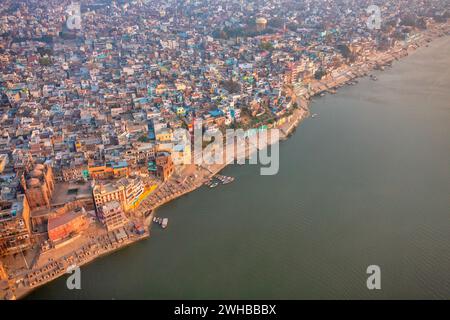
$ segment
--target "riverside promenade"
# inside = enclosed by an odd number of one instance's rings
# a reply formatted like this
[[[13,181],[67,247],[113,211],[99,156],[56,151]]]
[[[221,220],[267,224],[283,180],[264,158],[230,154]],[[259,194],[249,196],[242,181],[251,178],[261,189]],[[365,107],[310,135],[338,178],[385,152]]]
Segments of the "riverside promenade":
[[[15,289],[11,291],[9,295],[11,299],[19,299],[24,297],[37,288],[50,282],[64,275],[71,276],[67,271],[71,266],[80,267],[89,263],[96,259],[114,252],[137,242],[148,238],[150,234],[148,229],[141,235],[134,233],[132,228],[124,227],[118,230],[110,232],[105,231],[100,234],[95,235],[87,233],[81,236],[76,243],[70,243],[63,247],[53,249],[48,252],[43,253],[39,260],[30,269],[23,273],[17,275],[13,280],[15,284]]]

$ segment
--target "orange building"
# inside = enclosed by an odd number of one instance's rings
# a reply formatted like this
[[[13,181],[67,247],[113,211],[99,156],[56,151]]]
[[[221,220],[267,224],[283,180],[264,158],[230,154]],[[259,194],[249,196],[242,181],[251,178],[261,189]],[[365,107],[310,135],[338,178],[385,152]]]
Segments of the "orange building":
[[[84,208],[79,208],[73,211],[70,211],[61,215],[49,218],[48,223],[48,234],[49,238],[53,243],[62,241],[69,238],[74,235],[78,234],[87,229],[89,225],[89,220],[86,215],[86,212]]]
[[[8,274],[5,269],[3,265],[3,263],[4,262],[0,261],[0,281],[3,280],[8,280]]]
[[[116,178],[125,177],[129,175],[129,167],[127,161],[121,161],[117,162],[104,164],[98,165],[100,164],[95,164],[89,165],[88,169],[90,177],[97,179],[103,179]]]
[[[174,165],[170,154],[166,152],[162,152],[157,155],[155,160],[157,169],[157,176],[161,178],[162,178],[163,181],[166,181],[174,171]]]

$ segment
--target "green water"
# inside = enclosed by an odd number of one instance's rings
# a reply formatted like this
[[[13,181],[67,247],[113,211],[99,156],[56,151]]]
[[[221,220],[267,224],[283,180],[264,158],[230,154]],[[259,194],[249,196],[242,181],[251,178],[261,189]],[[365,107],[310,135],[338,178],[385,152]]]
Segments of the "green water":
[[[151,299],[233,299],[386,298],[450,298],[450,42],[448,37],[433,42],[429,48],[422,48],[415,54],[395,63],[393,68],[377,74],[379,81],[362,78],[357,86],[341,88],[337,94],[315,99],[311,112],[320,114],[303,122],[294,135],[280,146],[280,173],[274,176],[260,176],[258,166],[229,166],[223,173],[237,178],[233,184],[212,189],[202,188],[159,209],[157,214],[170,219],[168,229],[153,228],[152,237],[82,268],[82,290],[72,292],[65,288],[65,276],[33,292],[28,298],[66,299],[83,298],[121,299],[126,298]],[[366,267],[372,264],[381,266],[381,291],[369,291],[366,286]]]

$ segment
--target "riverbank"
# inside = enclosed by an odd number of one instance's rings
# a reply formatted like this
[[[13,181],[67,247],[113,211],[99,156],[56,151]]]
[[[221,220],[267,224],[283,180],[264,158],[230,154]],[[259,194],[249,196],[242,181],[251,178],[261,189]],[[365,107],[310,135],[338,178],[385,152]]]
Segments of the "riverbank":
[[[82,267],[101,257],[108,255],[142,240],[149,238],[150,234],[148,229],[140,235],[134,233],[131,227],[123,230],[111,232],[106,232],[95,237],[91,235],[85,235],[84,239],[75,239],[82,242],[81,246],[78,244],[73,246],[73,251],[69,244],[64,248],[66,252],[51,252],[53,257],[48,259],[48,263],[43,264],[38,264],[28,272],[22,274],[14,279],[18,287],[13,294],[11,294],[12,299],[19,299],[26,296],[38,288],[56,279],[65,274],[70,266]]]
[[[348,66],[344,66],[334,70],[322,79],[310,81],[308,90],[301,95],[295,92],[291,97],[297,104],[297,108],[295,108],[291,115],[287,116],[285,122],[275,127],[280,130],[280,140],[286,140],[304,120],[310,116],[310,111],[309,107],[312,99],[316,96],[327,93],[335,94],[336,90],[343,86],[353,82],[358,78],[367,76],[371,71],[378,70],[382,70],[386,67],[391,67],[393,62],[409,55],[420,47],[426,45],[434,39],[439,37],[446,36],[449,31],[449,23],[434,25],[432,28],[414,36],[413,40],[409,42],[401,43],[384,52],[376,52],[371,54],[360,61]],[[235,158],[224,164],[203,165],[199,166],[193,165],[188,166],[189,168],[184,170],[182,182],[178,179],[169,180],[166,184],[158,189],[144,201],[144,210],[151,213],[151,217],[147,217],[146,220],[150,229],[155,210],[165,204],[199,188],[207,181],[217,174],[233,161],[241,156],[236,155]],[[245,153],[244,157],[248,157],[249,146],[247,145],[245,149]]]
[[[193,172],[188,171],[193,168],[185,168],[189,174],[189,175],[171,180],[170,179],[171,184],[165,184],[160,190],[162,195],[167,192],[171,192],[171,188],[183,184],[183,180],[185,179],[184,184],[186,188],[177,189],[178,193],[174,193],[172,196],[168,195],[164,196],[157,204],[153,206],[153,211],[151,211],[150,215],[154,215],[157,208],[162,205],[170,201],[198,188],[203,185],[202,183],[198,184],[197,181],[199,182],[223,169],[227,165],[218,165],[216,166],[209,166],[205,168],[194,168]],[[286,131],[288,135],[294,130],[301,121],[299,117],[293,117],[286,124]],[[123,247],[122,245],[114,250],[106,252],[103,254],[95,255],[89,258],[86,262],[83,262],[79,265],[84,265],[94,260],[97,258],[110,253]],[[306,100],[309,104],[310,99],[314,95],[314,91],[311,91],[311,97]],[[345,82],[338,81],[335,86],[341,85],[337,83],[345,84]],[[189,182],[189,176],[190,174],[193,180]],[[47,283],[56,278],[56,277],[44,282]],[[27,292],[28,293],[37,288],[37,286]],[[60,273],[58,277],[64,274],[66,273]],[[197,173],[202,174],[195,177]],[[23,295],[18,295],[18,297],[23,297]],[[176,181],[181,179],[181,182]],[[128,244],[134,243],[132,241]]]
[[[275,127],[280,130],[280,140],[286,140],[304,120],[311,115],[309,107],[312,99],[316,96],[327,93],[333,94],[341,87],[348,84],[355,84],[356,79],[367,76],[371,72],[375,70],[384,70],[385,67],[391,67],[393,62],[409,55],[438,37],[447,36],[450,31],[449,23],[444,24],[438,24],[427,30],[414,36],[410,42],[400,43],[384,52],[376,52],[351,65],[338,68],[322,79],[310,82],[307,92],[301,95],[294,93],[292,98],[297,104],[297,108],[295,108],[291,115],[287,117],[285,122]],[[152,214],[146,220],[150,228],[155,211],[160,207],[169,202],[198,189],[214,176],[239,157],[238,155],[228,163],[198,166],[194,165],[190,165],[190,169],[187,169],[183,182],[176,181],[169,181],[163,189],[165,191],[161,196],[157,192],[146,199],[147,205],[143,207]],[[245,153],[244,157],[248,157],[249,146],[247,145],[245,149]]]

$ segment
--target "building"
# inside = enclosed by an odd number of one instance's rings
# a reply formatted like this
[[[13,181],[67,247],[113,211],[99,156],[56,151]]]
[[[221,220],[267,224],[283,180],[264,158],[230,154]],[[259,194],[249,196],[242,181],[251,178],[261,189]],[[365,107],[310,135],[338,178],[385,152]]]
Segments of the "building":
[[[33,210],[30,215],[31,220],[31,224],[34,232],[38,231],[43,232],[48,232],[48,222],[50,218],[64,215],[68,212],[78,210],[79,208],[83,208],[88,211],[94,209],[92,199],[92,191],[89,194],[89,199],[84,198],[77,200],[70,198],[65,199],[63,205],[52,203],[52,209]]]
[[[173,131],[168,128],[162,128],[156,132],[156,140],[162,142],[169,142],[173,140]]]
[[[129,167],[127,161],[120,161],[116,162],[109,162],[105,164],[95,164],[89,165],[88,169],[88,173],[91,178],[96,179],[106,179],[124,177],[129,174]]]
[[[36,164],[31,171],[29,171],[26,175],[22,176],[21,182],[31,210],[42,208],[49,208],[50,206],[52,196],[54,189],[54,179],[52,167],[48,165]]]
[[[154,158],[155,154],[155,145],[152,143],[145,143],[137,142],[133,144],[131,149],[126,150],[125,155],[126,159],[130,161],[135,164],[140,163],[144,163],[146,162],[150,159]]]
[[[62,177],[63,181],[76,181],[87,180],[89,177],[89,173],[87,165],[75,165],[77,166],[72,166],[66,167],[61,170],[62,172]]]
[[[258,31],[260,31],[264,30],[267,26],[267,19],[263,17],[261,17],[256,19],[256,26]]]
[[[155,160],[157,169],[156,173],[158,177],[165,181],[170,177],[174,170],[174,165],[170,154],[166,152],[160,152],[162,153],[158,153]]]
[[[0,261],[0,281],[4,280],[8,280],[8,274],[5,268],[4,267],[3,263],[4,262]]]
[[[192,162],[192,156],[191,147],[189,143],[185,143],[183,144],[178,144],[174,146],[172,150],[171,155],[172,160],[175,165],[180,165],[191,164]]]
[[[6,154],[0,154],[0,175],[4,170],[5,168],[8,163],[8,155]]]
[[[134,208],[135,204],[139,199],[144,190],[144,186],[141,177],[127,177],[112,182],[104,183],[100,183],[95,185],[93,191],[94,201],[98,212],[104,204],[113,201],[118,201],[124,211],[128,211]]]
[[[104,224],[108,231],[111,231],[116,229],[122,227],[128,223],[128,220],[119,202],[117,201],[112,201],[104,204],[101,208],[98,213],[98,217],[100,221]]]
[[[11,202],[7,201],[0,202],[0,256],[8,255],[17,253],[30,248],[31,244],[30,208],[27,199],[24,195],[18,195],[16,201]]]
[[[58,244],[64,241],[69,239],[87,229],[89,225],[89,220],[87,216],[86,212],[84,208],[76,208],[76,209],[48,219],[48,234],[49,238],[53,244]]]

